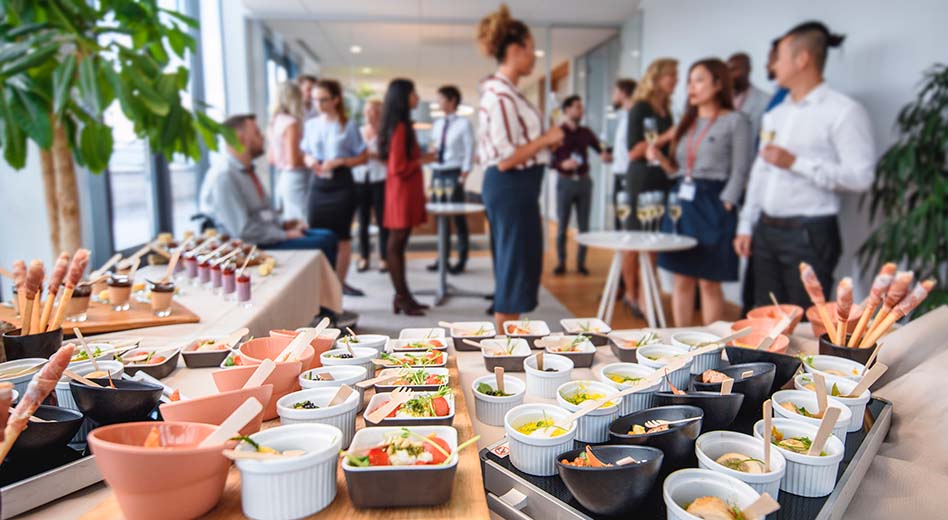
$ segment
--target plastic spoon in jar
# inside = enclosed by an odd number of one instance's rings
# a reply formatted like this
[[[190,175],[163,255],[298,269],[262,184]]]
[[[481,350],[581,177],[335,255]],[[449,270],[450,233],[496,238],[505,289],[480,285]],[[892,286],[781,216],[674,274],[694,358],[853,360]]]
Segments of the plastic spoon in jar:
[[[760,497],[745,508],[741,510],[741,517],[747,520],[752,520],[763,519],[768,515],[780,509],[780,504],[771,497],[768,493],[763,492]]]
[[[839,408],[833,407],[829,407],[825,413],[822,419],[815,438],[812,443],[807,453],[808,456],[819,456],[835,425],[841,412]]]
[[[865,391],[869,389],[871,385],[875,383],[887,370],[888,366],[881,363],[877,363],[864,374],[853,390],[850,395],[853,397],[857,397]]]
[[[763,420],[763,433],[762,437],[763,443],[763,452],[764,472],[769,473],[771,469],[771,444],[773,412],[772,407],[772,401],[768,399],[762,404]]]
[[[255,244],[251,250],[248,254],[244,262],[239,270],[236,275],[237,279],[241,277],[249,262],[256,250],[257,246]]]
[[[496,366],[494,369],[494,373],[495,377],[497,390],[501,393],[505,393],[504,376],[504,368],[501,366]]]
[[[814,373],[813,376],[815,384],[815,388],[818,410],[819,415],[823,415],[827,408],[827,394],[825,377],[819,373]]]
[[[270,359],[264,359],[257,367],[242,387],[242,389],[246,389],[255,388],[261,386],[270,375],[276,367],[276,365],[274,361]]]
[[[199,448],[225,444],[230,439],[236,435],[239,431],[242,428],[263,410],[263,406],[257,398],[250,397],[242,404],[198,445]]]

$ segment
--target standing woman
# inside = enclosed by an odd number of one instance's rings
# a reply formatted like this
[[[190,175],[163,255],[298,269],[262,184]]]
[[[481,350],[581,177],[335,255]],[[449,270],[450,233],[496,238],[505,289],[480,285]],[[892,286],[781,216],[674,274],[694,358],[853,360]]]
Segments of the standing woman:
[[[704,325],[723,318],[724,300],[720,282],[738,280],[738,258],[732,245],[736,233],[737,219],[736,207],[741,199],[752,161],[754,137],[748,117],[734,109],[730,76],[727,65],[719,59],[705,59],[692,64],[688,77],[688,99],[686,111],[675,132],[672,144],[673,156],[669,157],[656,147],[650,146],[645,153],[648,158],[659,163],[664,171],[677,178],[675,189],[682,207],[680,229],[683,234],[697,239],[698,247],[686,251],[659,254],[659,266],[674,273],[673,311],[676,327],[692,326],[696,285],[700,290],[702,317]]]
[[[368,158],[368,152],[356,126],[346,115],[340,85],[336,80],[323,79],[318,82],[314,90],[314,96],[319,108],[320,115],[307,120],[304,127],[302,149],[306,154],[305,163],[314,173],[308,199],[308,223],[310,228],[321,228],[333,230],[340,242],[336,264],[336,272],[343,286],[344,295],[363,296],[363,292],[346,284],[346,277],[351,257],[351,227],[356,205],[356,194],[352,168],[365,163]]]
[[[387,272],[386,254],[388,231],[383,225],[386,172],[386,164],[379,159],[378,148],[382,102],[376,99],[366,102],[363,111],[364,124],[359,131],[369,153],[368,162],[353,169],[354,180],[356,185],[357,201],[357,216],[359,227],[359,248],[360,258],[357,264],[357,270],[362,273],[369,268],[371,254],[369,230],[372,212],[374,211],[375,220],[379,228],[378,242],[379,246],[380,272]]]
[[[427,307],[415,301],[407,286],[405,263],[405,252],[412,228],[426,221],[424,185],[422,163],[431,159],[429,155],[423,158],[412,123],[411,111],[419,102],[412,81],[405,79],[393,79],[388,87],[382,108],[381,129],[379,136],[379,157],[387,161],[388,175],[385,185],[384,225],[390,232],[387,248],[387,257],[389,272],[395,291],[392,312],[415,316],[423,316]]]
[[[480,162],[486,167],[482,191],[482,196],[490,224],[494,247],[495,298],[494,307],[497,330],[502,330],[503,321],[518,319],[520,315],[536,309],[542,264],[543,245],[539,199],[545,164],[549,159],[548,147],[560,144],[564,133],[558,125],[543,132],[543,115],[530,104],[517,87],[519,80],[532,72],[535,62],[534,41],[528,28],[523,22],[512,18],[505,4],[480,21],[476,37],[483,53],[496,59],[499,65],[498,70],[482,82],[478,132]]]
[[[647,137],[652,138],[652,131],[657,135],[654,145],[668,154],[668,145],[673,136],[673,120],[670,108],[670,100],[677,82],[677,59],[661,58],[652,62],[634,91],[631,108],[628,113],[627,144],[629,163],[625,184],[632,210],[625,224],[625,230],[640,230],[642,225],[635,218],[639,194],[645,192],[667,192],[671,183],[660,166],[648,162],[644,154],[648,146]],[[644,317],[641,310],[644,305],[644,291],[641,285],[638,253],[627,253],[623,255],[622,274],[625,287],[623,302],[632,315],[640,318]]]
[[[268,161],[278,172],[275,192],[278,207],[282,212],[282,219],[302,222],[306,221],[306,206],[310,175],[305,165],[300,146],[302,135],[303,99],[300,88],[293,82],[284,82],[279,85],[277,102],[273,109],[267,130],[268,152]]]

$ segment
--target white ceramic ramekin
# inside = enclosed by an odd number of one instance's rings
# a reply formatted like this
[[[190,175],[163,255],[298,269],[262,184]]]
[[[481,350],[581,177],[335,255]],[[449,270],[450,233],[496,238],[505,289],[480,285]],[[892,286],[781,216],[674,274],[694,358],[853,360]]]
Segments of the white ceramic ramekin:
[[[348,448],[355,431],[355,420],[360,401],[358,392],[353,392],[343,403],[333,406],[327,406],[329,402],[336,393],[339,388],[316,388],[302,390],[285,395],[277,401],[277,411],[280,417],[281,424],[316,423],[329,425],[338,428],[342,433],[341,443],[343,448]],[[308,400],[320,407],[316,409],[293,409],[293,403]]]
[[[816,393],[806,390],[782,390],[772,394],[773,407],[775,416],[806,423],[818,428],[822,419],[806,417],[786,409],[781,404],[787,401],[791,401],[798,406],[803,406],[809,411],[814,411],[818,409]],[[827,396],[827,406],[839,408],[841,412],[833,429],[833,434],[845,445],[847,431],[852,420],[852,412],[844,403],[833,397]]]
[[[609,425],[618,418],[622,397],[611,399],[612,405],[607,407],[601,407],[580,418],[577,422],[576,440],[581,442],[600,443],[606,442],[609,438]],[[597,381],[584,380],[580,381],[570,381],[558,387],[556,398],[559,405],[570,412],[576,412],[581,407],[567,401],[563,396],[570,396],[581,390],[594,394],[601,394],[605,396],[618,392],[613,386]]]
[[[741,472],[716,463],[716,459],[728,453],[740,453],[759,460],[763,460],[763,452],[762,439],[736,432],[720,430],[706,433],[698,437],[695,446],[695,450],[700,468],[707,469],[733,477],[747,484],[759,493],[768,493],[774,500],[778,500],[780,483],[785,474],[786,468],[786,461],[781,452],[775,447],[771,445],[770,472],[759,474]]]
[[[803,356],[803,367],[806,373],[820,372],[827,377],[844,377],[844,378],[858,381],[862,376],[865,370],[865,366],[856,361],[840,357],[828,355]]]
[[[489,396],[478,392],[477,388],[480,383],[485,383],[494,388],[496,387],[496,379],[494,375],[487,375],[474,380],[472,387],[475,403],[476,418],[482,423],[492,426],[503,426],[504,416],[510,409],[523,403],[526,390],[526,384],[516,377],[509,375],[504,375],[505,392],[512,395],[503,397]]]
[[[722,365],[722,361],[721,356],[724,345],[720,344],[718,349],[694,357],[691,366],[691,374],[700,374],[709,369],[719,369]],[[720,336],[705,332],[697,331],[687,331],[676,333],[671,335],[671,339],[672,345],[687,348],[691,350],[695,349],[688,342],[699,342],[716,341],[720,339]]]
[[[359,334],[355,336],[357,341],[351,343],[352,347],[367,348],[371,348],[380,352],[385,350],[385,348],[389,340],[389,336],[373,334]],[[334,349],[345,349],[345,344],[346,336],[337,340],[334,345]]]
[[[399,339],[415,339],[434,338],[441,339],[446,338],[445,329],[440,327],[435,327],[433,328],[406,328],[401,330],[399,334]]]
[[[364,395],[365,390],[355,385],[357,383],[368,379],[369,372],[364,366],[354,365],[340,365],[338,366],[325,366],[303,372],[299,377],[299,383],[302,389],[317,388],[337,388],[344,384],[348,385],[359,393],[359,406],[358,411],[362,410],[365,404]],[[309,377],[314,377],[318,373],[328,373],[335,379],[323,381],[309,379]]]
[[[849,397],[833,396],[833,398],[839,401],[848,407],[852,415],[850,422],[847,428],[847,432],[853,432],[858,431],[862,428],[866,405],[870,399],[871,395],[868,389],[858,396],[854,397]],[[836,384],[840,392],[845,395],[849,395],[855,388],[858,383],[849,379],[830,376],[825,376],[825,381],[827,389],[827,394],[831,393],[833,385]],[[814,378],[809,374],[798,374],[794,379],[794,387],[799,390],[810,391],[805,385],[815,384]]]
[[[780,490],[793,494],[806,497],[821,497],[831,494],[834,488],[839,465],[843,458],[845,449],[842,443],[835,435],[830,435],[823,449],[827,456],[811,456],[777,448],[786,460],[786,471],[780,486]],[[813,440],[819,427],[801,422],[780,418],[773,418],[773,427],[780,431],[785,438],[806,436]],[[754,437],[763,438],[763,419],[754,424]]]
[[[340,366],[344,365],[349,366],[353,365],[364,367],[368,374],[374,374],[374,366],[372,359],[379,357],[380,352],[374,348],[358,347],[352,347],[355,358],[337,358],[333,356],[349,352],[345,349],[336,349],[327,351],[320,354],[320,361],[323,366]]]
[[[576,422],[572,423],[563,434],[555,437],[541,437],[529,436],[517,431],[517,427],[546,418],[561,422],[571,413],[556,405],[537,403],[530,403],[517,406],[508,411],[504,418],[504,426],[508,439],[510,461],[517,469],[531,475],[540,476],[551,476],[557,473],[555,462],[558,455],[572,448],[576,432]]]
[[[250,437],[260,444],[282,451],[300,449],[307,451],[299,456],[265,460],[237,460],[236,465],[241,474],[241,499],[243,512],[247,517],[262,520],[277,520],[306,517],[320,511],[332,503],[336,495],[337,463],[343,435],[339,429],[329,425],[309,423],[279,426],[254,434]],[[237,449],[251,449],[244,445]]]
[[[564,356],[551,354],[544,354],[544,368],[556,369],[556,371],[541,371],[537,369],[537,363],[536,354],[525,359],[523,364],[526,375],[526,390],[529,395],[545,399],[555,399],[557,388],[570,380],[574,362]]]
[[[685,512],[685,507],[699,497],[712,496],[718,497],[726,503],[743,509],[759,498],[760,494],[747,484],[731,476],[704,469],[689,468],[676,471],[670,474],[665,480],[663,486],[663,498],[666,505],[668,520],[700,520],[700,517]]]
[[[650,359],[646,356],[659,356],[668,357],[686,354],[691,350],[688,347],[659,344],[650,344],[636,349],[636,359],[639,364],[658,370],[663,370],[665,365],[668,363],[668,359],[662,359],[656,360]],[[684,367],[669,373],[669,378],[676,387],[682,390],[686,390],[690,382],[691,366],[695,360],[689,358]],[[663,378],[662,382],[661,391],[670,391],[671,389]]]
[[[607,375],[614,373],[630,377],[645,377],[652,374],[656,371],[644,365],[633,363],[612,363],[600,367],[597,371],[597,376],[599,380],[620,390],[624,390],[630,387],[632,383],[618,383],[609,379]],[[620,408],[620,417],[634,412],[655,406],[655,394],[664,383],[658,381],[651,385],[643,388],[636,392],[623,396]]]

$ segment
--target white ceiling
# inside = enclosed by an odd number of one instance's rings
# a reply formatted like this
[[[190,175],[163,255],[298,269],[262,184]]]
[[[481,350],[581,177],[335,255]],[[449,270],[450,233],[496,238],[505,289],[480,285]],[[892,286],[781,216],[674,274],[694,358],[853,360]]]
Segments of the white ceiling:
[[[318,57],[322,76],[335,77],[352,85],[368,84],[381,93],[389,79],[400,76],[413,79],[422,97],[431,100],[437,87],[446,83],[454,83],[461,88],[467,100],[474,101],[477,82],[495,68],[494,61],[480,55],[474,43],[475,25],[480,18],[495,7],[497,3],[472,0],[242,0],[252,18],[259,19],[289,42],[303,41]],[[546,27],[551,25],[552,56],[554,65],[585,52],[617,33],[617,27],[637,10],[638,1],[592,0],[581,1],[545,0],[514,0],[509,3],[512,13],[530,24],[538,47],[546,51]],[[543,75],[545,63],[541,58],[537,63],[533,79]],[[363,50],[358,55],[349,52],[352,45],[359,45]]]

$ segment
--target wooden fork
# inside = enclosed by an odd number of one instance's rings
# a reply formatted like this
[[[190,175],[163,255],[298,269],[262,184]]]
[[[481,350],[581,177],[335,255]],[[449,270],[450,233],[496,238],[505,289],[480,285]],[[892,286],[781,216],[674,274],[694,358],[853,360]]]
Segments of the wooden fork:
[[[379,423],[393,411],[397,409],[401,405],[408,401],[414,397],[414,392],[411,391],[404,387],[400,387],[389,394],[390,400],[375,410],[365,415],[366,420],[373,423]]]
[[[647,428],[653,428],[658,427],[664,425],[673,425],[685,423],[699,419],[701,418],[696,416],[690,418],[672,421],[663,420],[659,419],[655,419],[649,420],[644,423]]]

